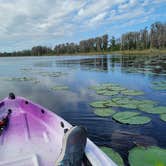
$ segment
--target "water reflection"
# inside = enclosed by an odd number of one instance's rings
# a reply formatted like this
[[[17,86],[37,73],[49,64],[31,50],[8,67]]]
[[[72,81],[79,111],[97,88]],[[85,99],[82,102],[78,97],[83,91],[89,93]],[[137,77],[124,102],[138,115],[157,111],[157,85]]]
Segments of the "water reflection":
[[[126,88],[140,90],[145,92],[145,95],[137,98],[156,100],[160,105],[165,105],[166,97],[165,91],[157,91],[151,88],[152,82],[166,79],[166,55],[158,56],[145,56],[147,57],[139,56],[103,55],[98,55],[96,56],[83,56],[37,57],[29,57],[19,58],[15,57],[11,58],[0,58],[0,95],[1,99],[7,96],[10,91],[14,92],[18,95],[30,98],[32,100],[55,112],[71,123],[77,125],[84,125],[88,130],[88,136],[97,144],[103,146],[109,146],[119,151],[127,163],[127,151],[136,144],[140,144],[143,142],[147,143],[147,139],[151,141],[152,144],[156,144],[166,148],[166,136],[165,134],[166,126],[165,122],[162,122],[157,115],[145,114],[153,120],[148,124],[139,126],[135,125],[126,125],[117,123],[110,117],[106,118],[102,118],[94,114],[91,107],[89,105],[90,102],[98,100],[111,99],[108,97],[97,95],[93,91],[89,89],[90,86],[105,82],[110,82],[117,83]],[[36,84],[26,81],[3,81],[3,77],[11,78],[16,77],[33,77],[40,82]],[[69,87],[69,91],[59,91],[55,92],[50,89],[56,85],[65,85]],[[52,78],[50,74],[54,72],[66,73]],[[40,74],[44,72],[48,74],[46,75]],[[125,146],[124,146],[123,138],[125,138]]]

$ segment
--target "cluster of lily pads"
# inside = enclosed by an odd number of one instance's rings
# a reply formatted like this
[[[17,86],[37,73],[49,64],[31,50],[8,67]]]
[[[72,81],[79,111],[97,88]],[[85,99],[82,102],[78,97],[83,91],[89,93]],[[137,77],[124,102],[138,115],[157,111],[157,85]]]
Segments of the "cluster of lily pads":
[[[153,84],[152,87],[153,89],[158,90],[166,90],[166,81],[162,80],[164,81],[155,82],[151,83]]]
[[[34,83],[38,83],[40,82],[36,79],[31,77],[13,77],[11,78],[0,78],[4,81],[11,81],[24,82],[28,82],[26,81]]]
[[[134,92],[130,90],[126,90],[126,89],[116,84],[103,84],[100,86],[93,86],[92,89],[95,89],[98,94],[106,94],[111,93],[115,95],[119,94],[124,94],[123,95],[112,98],[112,99],[100,101],[96,101],[89,104],[94,108],[95,108],[94,113],[99,116],[105,117],[110,116],[116,121],[120,123],[127,124],[145,124],[150,122],[151,120],[149,117],[141,115],[141,112],[137,112],[132,110],[129,110],[121,112],[117,112],[114,108],[115,106],[115,108],[119,107],[129,109],[135,109],[148,113],[154,114],[158,114],[160,115],[160,119],[166,122],[166,106],[158,106],[156,102],[151,100],[142,100],[136,99],[129,97],[127,97],[129,94],[132,95],[139,95],[144,94],[140,91]],[[124,97],[124,95],[128,95]]]
[[[150,100],[139,100],[131,98],[121,97],[117,97],[115,98],[110,99],[112,100],[97,101],[90,103],[90,107],[91,106],[95,108],[94,113],[98,115],[103,117],[112,116],[114,120],[115,120],[121,123],[128,124],[144,124],[150,122],[151,120],[149,117],[143,116],[138,112],[131,111],[115,112],[117,111],[113,108],[111,107],[120,107],[130,109],[136,109],[143,105],[155,105],[155,102]]]
[[[66,73],[60,72],[50,72],[46,71],[42,71],[37,74],[40,74],[42,76],[56,77],[60,77],[61,76],[66,75]]]
[[[44,76],[54,77],[58,77],[66,75],[67,73],[62,72],[58,71],[52,71],[38,70],[30,68],[22,68],[21,70],[25,72],[29,72],[37,74],[46,77]]]
[[[129,153],[128,159],[130,166],[165,166],[166,164],[166,149],[163,149],[159,147],[155,146],[145,147],[147,148],[143,147],[139,146],[141,147],[136,147],[130,150]],[[115,151],[111,148],[105,147],[101,147],[101,150],[107,154],[118,166],[124,166],[124,163],[122,157]]]
[[[62,91],[70,89],[68,88],[70,87],[63,85],[57,85],[51,88],[51,89],[55,91],[57,91],[62,90]]]
[[[107,83],[99,85],[95,86],[92,86],[91,89],[95,90],[97,94],[101,95],[110,96],[118,95],[119,94],[124,95],[135,96],[139,95],[143,95],[145,93],[142,91],[134,90],[130,90],[121,86],[117,84],[110,83]]]

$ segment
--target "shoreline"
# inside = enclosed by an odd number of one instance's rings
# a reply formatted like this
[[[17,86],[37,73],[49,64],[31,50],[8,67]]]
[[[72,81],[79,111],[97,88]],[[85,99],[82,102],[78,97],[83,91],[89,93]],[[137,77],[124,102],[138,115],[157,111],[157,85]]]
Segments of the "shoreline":
[[[68,54],[70,53],[66,54],[58,54],[60,55],[55,54],[39,55],[40,56],[31,55],[15,56],[9,55],[11,56],[0,56],[1,57],[35,57],[50,56],[77,56],[82,55],[87,56],[85,55],[89,56],[88,55],[94,56],[92,55],[105,55],[110,54],[125,55],[144,55],[148,56],[146,55],[152,56],[166,54],[166,49],[161,49],[163,50],[157,49],[147,49],[145,50],[130,50],[114,51],[109,51],[93,52],[80,53],[76,53],[72,54],[74,53]]]

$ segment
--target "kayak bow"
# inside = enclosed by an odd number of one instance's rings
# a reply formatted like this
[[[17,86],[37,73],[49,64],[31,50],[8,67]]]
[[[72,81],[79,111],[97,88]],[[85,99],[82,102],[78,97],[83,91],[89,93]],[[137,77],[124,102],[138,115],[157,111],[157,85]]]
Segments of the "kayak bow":
[[[8,166],[6,165],[15,166],[54,166],[56,162],[61,151],[63,145],[62,141],[66,131],[72,129],[72,125],[54,113],[41,106],[30,101],[22,97],[15,97],[14,94],[10,94],[8,98],[6,98],[0,102],[0,119],[1,123],[0,130],[0,166]],[[98,166],[117,166],[109,157],[94,144],[91,140],[87,139],[85,150],[86,157],[91,165]]]

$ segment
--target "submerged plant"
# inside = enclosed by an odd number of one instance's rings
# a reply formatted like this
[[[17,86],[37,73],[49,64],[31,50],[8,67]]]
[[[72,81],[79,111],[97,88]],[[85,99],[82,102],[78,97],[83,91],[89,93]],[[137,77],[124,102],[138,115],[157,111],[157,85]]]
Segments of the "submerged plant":
[[[103,108],[99,109],[99,108],[95,110],[94,109],[94,113],[99,116],[105,117],[113,115],[116,111],[110,108],[105,108],[101,109]]]
[[[108,155],[118,166],[124,166],[124,163],[122,157],[118,154],[120,153],[118,153],[111,148],[105,147],[100,147],[102,151]]]
[[[134,125],[139,124],[145,124],[150,122],[151,120],[150,118],[145,116],[141,116],[140,113],[136,112],[126,111],[124,112],[119,112],[113,115],[113,119],[121,123],[128,124],[136,124]]]
[[[154,146],[146,148],[144,147],[136,147],[129,151],[129,160],[130,166],[165,166],[166,164],[166,149],[164,149]]]

